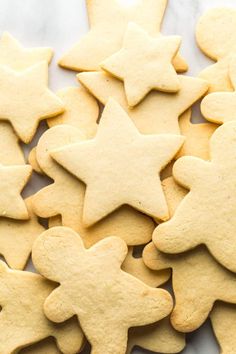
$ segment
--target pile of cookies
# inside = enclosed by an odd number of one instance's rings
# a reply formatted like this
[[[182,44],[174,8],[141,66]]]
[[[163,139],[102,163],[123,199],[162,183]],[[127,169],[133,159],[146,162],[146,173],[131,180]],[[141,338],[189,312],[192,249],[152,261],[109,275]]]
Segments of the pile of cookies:
[[[217,62],[206,68],[197,78],[183,75],[189,67],[179,52],[181,41],[180,36],[165,36],[161,34],[161,25],[168,0],[86,0],[91,30],[58,62],[61,67],[78,72],[79,87],[67,87],[56,94],[48,89],[48,67],[53,55],[51,48],[24,49],[9,33],[4,33],[0,40],[0,238],[0,253],[4,258],[0,263],[0,354],[74,354],[82,352],[87,342],[91,345],[91,354],[130,354],[135,346],[158,353],[180,353],[186,345],[185,334],[197,330],[209,317],[222,353],[235,354],[234,330],[236,322],[236,180],[234,170],[236,164],[236,37],[232,35],[236,26],[236,10],[224,8],[211,9],[199,19],[196,29],[196,38],[201,51]],[[33,172],[50,179],[37,193],[24,200],[21,193]],[[22,150],[22,143],[31,146],[41,120],[46,120],[48,127],[30,153],[27,165]],[[201,113],[208,122],[192,124],[191,106],[201,98]],[[24,270],[31,254],[37,274]],[[169,281],[168,291],[160,287]]]

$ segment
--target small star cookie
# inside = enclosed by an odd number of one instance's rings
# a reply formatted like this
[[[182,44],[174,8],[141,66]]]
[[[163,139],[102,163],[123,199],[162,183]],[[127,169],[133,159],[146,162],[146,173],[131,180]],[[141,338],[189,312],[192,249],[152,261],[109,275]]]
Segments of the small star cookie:
[[[180,46],[181,38],[178,36],[171,36],[167,37],[163,36],[152,37],[145,31],[134,23],[129,23],[125,36],[122,49],[106,59],[101,64],[102,68],[123,81],[128,104],[132,107],[140,103],[149,92],[154,89],[159,91],[168,92],[176,92],[180,90],[180,81],[176,72],[172,64],[172,61],[176,54]]]
[[[46,62],[41,62],[24,71],[18,72],[12,70],[6,67],[0,66],[0,120],[8,120],[12,125],[19,138],[25,143],[29,143],[34,136],[39,123],[42,120],[56,115],[60,113],[64,110],[61,100],[47,88],[48,78],[48,66]]]
[[[120,267],[127,254],[127,247],[124,241],[116,237],[110,237],[99,242],[88,250],[84,248],[81,237],[71,229],[62,227],[57,227],[48,230],[41,235],[36,241],[33,248],[33,262],[38,271],[46,277],[60,283],[60,286],[49,295],[44,305],[45,314],[51,320],[58,323],[77,315],[82,329],[91,345],[93,354],[112,354],[125,353],[127,345],[128,329],[134,327],[153,323],[167,316],[172,308],[172,299],[167,291],[150,287],[129,274],[122,271]]]

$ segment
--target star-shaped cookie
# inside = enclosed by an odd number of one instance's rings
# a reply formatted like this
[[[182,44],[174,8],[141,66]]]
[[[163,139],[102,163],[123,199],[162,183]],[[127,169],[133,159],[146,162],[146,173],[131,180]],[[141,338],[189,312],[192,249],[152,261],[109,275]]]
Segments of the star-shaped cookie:
[[[28,219],[29,215],[25,204],[20,194],[29,179],[31,175],[32,170],[31,166],[27,165],[11,166],[6,166],[0,165],[0,190],[1,194],[0,201],[0,216],[16,219]]]
[[[63,354],[73,354],[78,352],[82,348],[84,336],[76,320],[72,319],[68,322],[58,325],[53,323],[46,318],[43,309],[44,302],[50,294],[55,288],[55,284],[47,280],[38,274],[25,271],[14,270],[10,270],[4,262],[0,260],[0,304],[1,308],[0,317],[0,353],[17,353],[22,348],[49,337],[54,337],[58,347]]]
[[[169,134],[180,134],[179,122],[179,116],[187,110],[194,103],[204,95],[208,88],[207,82],[202,79],[179,75],[181,85],[181,89],[176,93],[171,94],[162,92],[153,91],[138,105],[132,109],[128,106],[123,83],[118,79],[103,71],[104,72],[82,73],[78,74],[77,76],[81,84],[85,86],[104,106],[110,97],[114,98],[123,108],[128,114],[140,132],[144,134],[160,134],[164,133]]]
[[[171,317],[171,323],[176,330],[185,333],[192,332],[201,326],[206,320],[217,300],[236,304],[236,275],[220,265],[209,253],[203,245],[193,250],[180,255],[171,255],[160,252],[152,242],[144,248],[143,257],[145,263],[150,269],[157,270],[172,269],[172,282],[175,299],[175,305]]]
[[[92,347],[92,352],[98,354],[114,354],[125,353],[127,345],[128,328],[153,323],[160,320],[168,315],[172,308],[172,300],[170,295],[167,291],[150,287],[129,274],[121,270],[121,265],[127,254],[127,247],[124,241],[116,237],[110,237],[99,242],[87,250],[84,248],[81,237],[71,229],[63,227],[57,227],[48,230],[41,235],[36,241],[33,248],[33,261],[37,270],[47,278],[60,283],[59,287],[49,295],[44,304],[45,315],[52,321],[58,323],[63,322],[75,315],[78,317],[81,327]]]
[[[201,111],[204,117],[208,120],[215,123],[222,124],[227,122],[236,120],[236,56],[233,56],[228,66],[230,80],[234,89],[234,92],[217,92],[211,93],[205,97],[201,103]]]
[[[133,22],[140,26],[151,35],[159,35],[161,24],[167,3],[167,0],[132,0],[127,2],[126,0],[86,0],[90,27],[90,31],[59,60],[59,65],[63,67],[78,71],[92,71],[100,69],[100,63],[105,59],[120,49],[122,45],[123,38],[129,22]],[[188,67],[185,61],[178,55],[174,61],[174,65],[177,70],[181,72],[186,71]]]
[[[180,46],[181,40],[180,36],[171,36],[169,37],[161,36],[152,37],[140,27],[134,23],[130,23],[127,28],[125,35],[122,49],[106,59],[100,64],[102,68],[123,81],[128,104],[132,107],[140,103],[149,92],[154,89],[159,91],[168,92],[177,92],[181,88],[178,76],[172,64],[172,61],[176,54]]]
[[[190,191],[185,197],[180,204],[171,220],[158,226],[153,235],[153,241],[161,251],[174,254],[183,252],[193,248],[200,244],[205,244],[214,257],[223,265],[232,271],[236,271],[236,256],[235,233],[236,221],[234,216],[235,212],[236,197],[235,178],[236,148],[236,122],[230,122],[224,124],[217,129],[210,140],[210,152],[211,160],[207,161],[194,157],[187,156],[178,159],[174,166],[173,175],[177,182]]]
[[[22,46],[16,39],[7,32],[4,32],[1,37],[0,42],[0,65],[6,66],[14,70],[19,71],[24,70],[35,64],[45,60],[48,64],[52,60],[53,52],[51,48],[37,48],[27,49]]]
[[[21,140],[25,143],[29,143],[32,139],[41,120],[55,116],[64,110],[63,105],[60,99],[48,89],[48,66],[46,62],[42,62],[20,72],[14,71],[6,67],[0,66],[0,120],[6,120],[10,121],[15,131]]]
[[[111,235],[115,235],[121,238],[129,245],[137,245],[149,243],[155,226],[152,219],[132,208],[128,206],[124,206],[119,209],[91,227],[86,227],[83,222],[83,212],[85,193],[85,185],[54,161],[50,155],[51,151],[62,147],[68,144],[73,144],[81,142],[84,138],[79,130],[74,127],[67,125],[60,125],[47,130],[42,136],[39,141],[36,152],[38,162],[42,171],[55,182],[43,188],[33,196],[33,205],[35,213],[39,216],[45,218],[54,218],[49,220],[50,227],[54,223],[56,218],[57,225],[61,225],[71,227],[80,234],[86,247],[90,247],[100,240]]]
[[[85,197],[83,218],[85,225],[92,225],[123,205],[129,205],[142,212],[161,220],[167,220],[169,216],[166,202],[161,185],[159,174],[162,169],[172,160],[185,140],[182,136],[174,135],[141,135],[136,128],[128,116],[122,109],[116,101],[110,99],[103,112],[95,138],[81,143],[66,146],[51,153],[51,156],[60,164],[70,172],[80,179],[87,185]]]

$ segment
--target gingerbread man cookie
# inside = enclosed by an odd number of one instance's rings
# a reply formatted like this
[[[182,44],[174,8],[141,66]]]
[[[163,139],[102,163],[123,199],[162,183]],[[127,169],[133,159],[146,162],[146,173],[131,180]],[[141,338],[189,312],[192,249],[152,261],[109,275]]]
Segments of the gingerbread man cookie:
[[[200,244],[205,244],[214,257],[223,265],[232,271],[236,271],[235,221],[234,217],[236,196],[235,191],[235,183],[234,166],[236,159],[236,122],[231,122],[223,125],[218,128],[213,135],[210,141],[211,161],[204,161],[199,158],[187,156],[179,159],[174,165],[173,174],[178,183],[190,191],[180,204],[171,220],[158,226],[155,231],[153,237],[153,241],[161,251],[169,253],[180,253],[193,248]],[[220,219],[220,223],[215,221]]]
[[[197,42],[201,50],[210,58],[216,61],[217,63],[206,68],[200,74],[201,77],[209,82],[209,92],[224,91],[232,91],[232,84],[229,77],[228,69],[232,56],[236,54],[236,42],[234,34],[236,23],[236,10],[233,8],[224,8],[217,8],[209,9],[200,19],[197,25],[196,32],[196,36]]]
[[[101,241],[87,250],[83,246],[82,240],[79,235],[69,228],[57,227],[45,231],[36,241],[33,248],[33,262],[38,271],[46,277],[60,283],[59,287],[51,293],[45,302],[44,307],[45,313],[48,318],[57,323],[62,322],[76,315],[85,334],[92,347],[92,354],[112,354],[125,353],[127,345],[128,328],[153,323],[167,316],[172,308],[172,299],[168,292],[162,289],[151,288],[129,274],[122,271],[120,267],[127,254],[127,247],[124,241],[116,237],[111,237]]]
[[[232,273],[220,265],[208,252],[203,246],[197,248],[189,252],[179,255],[172,255],[161,253],[152,242],[144,250],[143,257],[145,264],[151,269],[155,270],[172,269],[172,282],[175,299],[175,304],[174,309],[171,315],[171,322],[175,329],[181,332],[185,333],[194,331],[204,323],[211,311],[216,301],[219,300],[231,303],[236,303],[236,275]]]
[[[0,261],[0,305],[2,309],[0,313],[0,350],[1,354],[13,354],[23,347],[30,345],[48,337],[54,337],[60,350],[65,354],[76,354],[82,346],[83,342],[83,334],[76,320],[72,319],[64,324],[57,325],[49,321],[45,316],[43,310],[43,305],[46,299],[55,288],[55,284],[48,281],[39,275],[24,271],[10,270],[4,262]]]

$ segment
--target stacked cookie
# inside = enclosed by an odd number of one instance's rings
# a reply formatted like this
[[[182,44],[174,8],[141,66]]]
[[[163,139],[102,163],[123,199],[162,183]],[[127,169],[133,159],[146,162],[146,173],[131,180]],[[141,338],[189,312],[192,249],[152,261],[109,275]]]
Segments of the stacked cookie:
[[[160,31],[167,0],[118,1],[114,0],[86,0],[91,29],[58,63],[62,67],[79,72],[77,76],[80,86],[66,88],[55,94],[48,89],[48,66],[53,55],[50,48],[25,49],[7,33],[3,34],[0,41],[0,156],[0,186],[1,190],[0,217],[0,251],[6,262],[0,260],[0,300],[1,312],[0,353],[76,354],[82,351],[87,340],[90,344],[92,354],[129,354],[135,346],[161,353],[179,353],[185,348],[185,334],[197,330],[209,317],[223,353],[235,353],[233,332],[236,314],[235,207],[235,194],[234,166],[236,159],[236,128],[234,107],[236,78],[236,48],[232,34],[236,23],[236,11],[231,9],[210,9],[199,21],[197,28],[197,41],[203,52],[218,62],[203,71],[198,78],[182,75],[189,68],[179,53],[181,38],[177,36],[163,36]],[[52,180],[35,194],[24,201],[20,194],[30,177],[32,169],[44,180],[43,175]],[[29,164],[25,163],[20,142],[31,148],[39,123],[45,119],[48,127],[29,154]],[[191,106],[205,95],[201,105],[202,114],[209,121],[201,124],[191,124]],[[33,264],[39,274],[23,271],[32,251]],[[161,287],[172,278],[173,296]],[[47,219],[43,227],[38,218]]]

